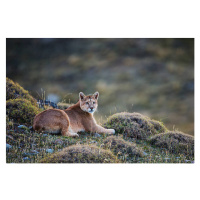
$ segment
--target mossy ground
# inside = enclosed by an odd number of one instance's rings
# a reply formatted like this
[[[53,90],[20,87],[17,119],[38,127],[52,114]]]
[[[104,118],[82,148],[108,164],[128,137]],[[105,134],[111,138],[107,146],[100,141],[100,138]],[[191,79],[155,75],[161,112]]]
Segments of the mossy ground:
[[[59,135],[46,134],[42,134],[34,132],[28,129],[19,129],[16,123],[7,129],[6,143],[13,147],[6,152],[6,163],[38,163],[44,158],[50,155],[50,153],[48,153],[48,149],[52,149],[54,153],[62,151],[65,148],[74,145],[95,145],[100,148],[104,149],[105,141],[110,136],[104,135],[95,135],[87,133],[81,133],[79,138],[75,138],[67,137]],[[134,155],[130,155],[127,151],[124,151],[124,147],[120,147],[121,149],[121,153],[117,154],[114,149],[109,149],[118,157],[118,161],[115,162],[128,163],[194,163],[194,156],[190,155],[185,155],[184,152],[174,153],[170,152],[167,148],[163,147],[159,147],[152,145],[146,140],[141,140],[133,138],[120,134],[122,141],[127,144],[131,144],[141,150],[144,156],[136,158]]]
[[[14,83],[11,79],[7,78],[6,79],[6,121],[7,125],[14,121],[15,122],[22,123],[30,126],[36,114],[37,114],[41,111],[38,106],[37,103],[36,99],[35,99],[30,95],[28,91],[27,91],[17,83]]]
[[[29,92],[22,87],[17,83],[13,82],[11,79],[7,78],[6,79],[6,100],[13,99],[25,99],[30,101],[32,105],[36,106],[37,104],[37,103],[36,99],[33,98],[29,93]]]
[[[37,106],[32,105],[32,104],[29,100],[25,99],[11,99],[6,101],[6,114],[8,117],[16,122],[22,123],[24,124],[31,125],[34,118],[36,114],[37,114],[41,111],[40,110]]]
[[[35,115],[41,111],[39,109],[34,103],[31,96],[25,91],[18,85],[19,90],[16,91],[12,89],[15,84],[11,80],[7,79],[8,85],[7,90],[8,94],[8,98],[6,106],[6,126],[7,130],[6,141],[6,159],[7,163],[25,163],[23,162],[34,163],[42,162],[53,163],[57,162],[60,163],[113,163],[170,163],[194,163],[194,140],[192,136],[188,136],[182,133],[169,132],[162,122],[156,121],[149,118],[138,113],[117,113],[108,118],[105,128],[114,128],[116,132],[115,136],[84,133],[80,133],[80,137],[76,138],[66,137],[59,135],[46,134],[33,132],[27,126],[19,128],[19,123],[30,125]],[[25,94],[20,93],[21,89]],[[12,97],[14,99],[8,99]]]

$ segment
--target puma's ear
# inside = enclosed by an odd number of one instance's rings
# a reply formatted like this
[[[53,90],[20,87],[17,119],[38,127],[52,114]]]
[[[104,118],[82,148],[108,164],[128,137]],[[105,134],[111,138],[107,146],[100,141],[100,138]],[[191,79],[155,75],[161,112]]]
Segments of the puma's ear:
[[[80,92],[79,95],[79,99],[82,100],[83,100],[85,96],[83,92]]]
[[[96,92],[92,95],[94,95],[95,99],[98,99],[99,95],[99,92]]]

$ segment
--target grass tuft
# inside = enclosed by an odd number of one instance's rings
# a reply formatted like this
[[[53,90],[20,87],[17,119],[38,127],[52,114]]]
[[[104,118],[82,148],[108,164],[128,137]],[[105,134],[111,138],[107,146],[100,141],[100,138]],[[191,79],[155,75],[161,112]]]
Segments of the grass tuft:
[[[65,148],[61,151],[54,154],[48,156],[44,158],[40,161],[38,162],[45,163],[116,163],[118,162],[117,158],[113,155],[111,151],[102,149],[94,145],[72,145],[72,146]]]
[[[171,131],[170,132],[162,133],[151,137],[147,140],[149,141],[151,145],[155,145],[157,147],[165,148],[169,150],[170,153],[179,153],[183,154],[187,156],[194,156],[194,137],[181,132]]]
[[[124,112],[120,113],[117,113],[108,118],[108,120],[106,124],[105,122],[105,127],[115,129],[117,133],[126,135],[126,136],[138,139],[145,139],[150,136],[167,131],[167,128],[160,122],[155,120],[151,120],[151,119],[139,113],[131,113]]]
[[[124,160],[124,158],[128,158],[125,161],[130,158],[127,157],[133,157],[136,161],[138,157],[142,157],[144,156],[143,151],[141,148],[137,147],[135,143],[126,141],[120,137],[113,136],[109,136],[103,140],[103,148],[109,149],[115,153],[118,157],[120,159]],[[124,156],[125,155],[127,156]]]

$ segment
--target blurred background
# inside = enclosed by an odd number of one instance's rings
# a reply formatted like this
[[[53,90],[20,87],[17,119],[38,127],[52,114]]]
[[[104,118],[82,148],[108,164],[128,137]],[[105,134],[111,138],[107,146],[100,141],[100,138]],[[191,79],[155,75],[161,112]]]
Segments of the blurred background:
[[[54,102],[75,103],[78,101],[78,95],[80,91],[89,94],[99,91],[100,95],[98,112],[94,114],[97,122],[103,124],[106,120],[108,116],[114,113],[123,111],[132,112],[139,112],[152,118],[163,122],[171,130],[178,130],[189,134],[194,135],[194,39],[110,39],[60,39],[56,38],[14,39],[6,39],[6,76],[17,82],[32,94],[36,99],[40,99],[42,96]]]

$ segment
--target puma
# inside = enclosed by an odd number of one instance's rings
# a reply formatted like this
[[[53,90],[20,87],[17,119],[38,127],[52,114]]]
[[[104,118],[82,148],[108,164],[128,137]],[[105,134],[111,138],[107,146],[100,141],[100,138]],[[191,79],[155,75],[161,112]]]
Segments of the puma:
[[[77,132],[82,132],[84,131],[92,133],[100,133],[114,134],[116,130],[112,129],[106,129],[96,123],[96,121],[93,115],[96,110],[98,106],[98,100],[99,94],[100,93],[96,92],[92,95],[84,95],[82,91],[79,94],[79,101],[74,105],[70,107],[65,110],[55,109],[49,109],[42,112],[35,116],[33,123],[33,129],[37,131],[43,131],[51,133],[60,133],[64,136],[79,136]]]

